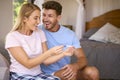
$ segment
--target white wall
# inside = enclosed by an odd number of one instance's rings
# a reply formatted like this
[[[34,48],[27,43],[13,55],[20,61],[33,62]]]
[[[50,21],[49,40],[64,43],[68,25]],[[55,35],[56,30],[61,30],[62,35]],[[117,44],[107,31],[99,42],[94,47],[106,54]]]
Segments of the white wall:
[[[61,0],[61,4],[63,5],[62,18],[60,22],[61,24],[68,25],[72,25],[73,27],[74,28],[76,24],[77,11],[78,7],[78,2],[77,4],[76,0]]]
[[[87,14],[86,18],[87,16],[87,21],[93,20],[91,19],[94,17],[96,17],[105,13],[112,10],[116,9],[120,9],[120,0],[86,0],[86,10]]]
[[[9,32],[12,27],[12,12],[13,14],[12,5],[12,0],[0,0],[0,45],[4,43],[1,42],[4,42],[5,37],[8,32]]]

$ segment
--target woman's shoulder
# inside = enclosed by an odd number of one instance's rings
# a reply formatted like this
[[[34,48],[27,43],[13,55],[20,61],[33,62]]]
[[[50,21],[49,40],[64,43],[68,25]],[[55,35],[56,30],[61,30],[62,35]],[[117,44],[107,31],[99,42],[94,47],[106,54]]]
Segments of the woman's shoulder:
[[[41,29],[39,29],[34,32],[37,33],[39,35],[44,35],[45,34],[43,30]]]
[[[14,36],[19,34],[18,33],[17,31],[14,31],[10,32],[6,35],[10,37],[10,36]]]
[[[34,32],[38,33],[44,33],[42,29],[39,29]]]

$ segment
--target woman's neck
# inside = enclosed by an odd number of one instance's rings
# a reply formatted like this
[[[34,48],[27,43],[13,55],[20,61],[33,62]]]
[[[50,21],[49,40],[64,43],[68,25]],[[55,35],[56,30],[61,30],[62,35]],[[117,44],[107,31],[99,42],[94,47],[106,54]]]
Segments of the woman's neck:
[[[22,29],[23,30],[19,30],[17,31],[25,35],[29,35],[28,36],[32,34],[33,31],[32,30],[28,30]]]

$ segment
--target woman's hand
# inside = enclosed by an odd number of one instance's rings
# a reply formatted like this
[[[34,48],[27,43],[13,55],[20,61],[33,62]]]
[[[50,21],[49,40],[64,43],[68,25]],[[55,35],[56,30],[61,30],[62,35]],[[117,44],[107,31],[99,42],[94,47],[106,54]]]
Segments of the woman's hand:
[[[71,46],[67,47],[67,49],[62,53],[66,56],[72,56],[74,53],[75,48],[72,46]]]
[[[61,45],[60,46],[56,46],[50,49],[51,53],[51,55],[55,55],[59,54],[63,52],[63,47],[65,46]]]

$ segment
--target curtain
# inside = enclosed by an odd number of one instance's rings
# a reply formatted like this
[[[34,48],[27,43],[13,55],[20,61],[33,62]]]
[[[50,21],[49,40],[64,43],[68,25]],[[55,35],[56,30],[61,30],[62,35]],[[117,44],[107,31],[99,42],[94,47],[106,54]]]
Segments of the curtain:
[[[76,0],[79,5],[78,4],[78,9],[77,14],[76,23],[75,32],[78,38],[81,39],[85,31],[85,11],[83,3],[83,0]]]
[[[35,0],[34,3],[35,4],[41,8],[39,9],[42,9],[42,5],[44,1],[45,0]]]
[[[41,9],[41,16],[42,14],[42,5],[44,2],[44,0],[35,0],[34,3],[35,4]],[[40,25],[42,22],[42,15],[41,18],[41,22]]]

